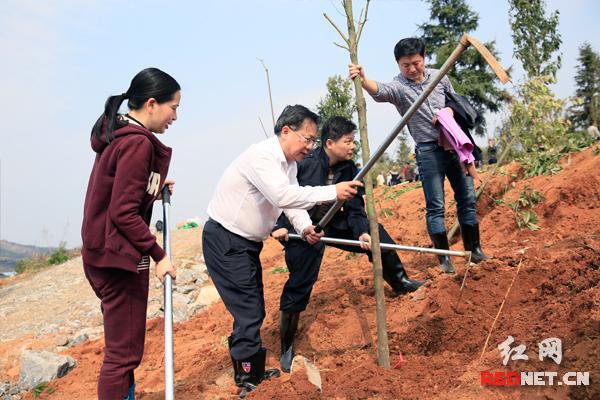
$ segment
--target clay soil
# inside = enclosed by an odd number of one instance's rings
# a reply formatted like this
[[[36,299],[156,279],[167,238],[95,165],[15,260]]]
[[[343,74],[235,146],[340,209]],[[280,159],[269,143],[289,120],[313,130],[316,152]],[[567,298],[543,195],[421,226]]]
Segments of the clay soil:
[[[458,271],[455,276],[440,273],[434,256],[420,253],[400,253],[410,277],[429,280],[427,284],[412,294],[394,297],[386,285],[386,307],[391,369],[378,367],[373,275],[367,257],[328,248],[308,309],[301,316],[295,351],[311,360],[321,370],[322,392],[317,391],[304,377],[285,374],[280,378],[265,382],[249,398],[262,399],[600,399],[600,156],[591,148],[562,160],[563,169],[559,174],[525,179],[518,164],[505,165],[491,180],[478,204],[483,248],[492,259],[470,267],[460,305],[456,306],[466,266],[462,258],[453,258]],[[175,326],[175,361],[176,399],[235,399],[236,393],[226,341],[233,319],[219,302],[189,321]],[[423,190],[400,186],[376,189],[380,220],[399,243],[424,247],[431,246],[425,230]],[[102,359],[102,339],[74,347],[65,352],[77,360],[78,366],[69,375],[50,384],[54,392],[39,397],[53,399],[95,399],[96,378]],[[263,344],[269,351],[268,366],[278,366],[278,299],[287,274],[278,271],[285,265],[281,245],[269,239],[262,253],[267,315],[262,328]],[[143,400],[163,399],[163,319],[148,320],[145,357],[136,374],[139,398]],[[568,371],[589,371],[591,377],[589,386],[529,386],[507,387],[481,386],[481,371],[557,371],[559,376]],[[533,208],[538,217],[539,230],[518,229],[515,212],[507,205],[517,199],[526,186],[542,194],[545,198]],[[509,335],[515,338],[514,346],[524,343],[529,360],[512,360],[504,367],[498,347]],[[551,336],[562,339],[562,362],[558,365],[550,359],[538,360],[538,343]],[[448,227],[455,220],[455,207],[451,204],[452,190],[446,187]],[[485,349],[484,343],[513,278],[513,284]],[[462,241],[458,238],[452,247],[462,251]]]

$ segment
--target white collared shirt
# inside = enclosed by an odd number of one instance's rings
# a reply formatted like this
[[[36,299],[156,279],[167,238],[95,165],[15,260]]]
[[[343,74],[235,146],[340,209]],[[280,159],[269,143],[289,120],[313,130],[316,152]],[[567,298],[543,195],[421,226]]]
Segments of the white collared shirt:
[[[219,182],[207,210],[209,216],[230,231],[252,241],[262,241],[267,239],[281,212],[285,213],[297,232],[301,232],[312,223],[306,210],[320,203],[336,200],[336,185],[314,187],[298,185],[296,161],[287,162],[277,136],[251,146],[235,160],[225,171]]]

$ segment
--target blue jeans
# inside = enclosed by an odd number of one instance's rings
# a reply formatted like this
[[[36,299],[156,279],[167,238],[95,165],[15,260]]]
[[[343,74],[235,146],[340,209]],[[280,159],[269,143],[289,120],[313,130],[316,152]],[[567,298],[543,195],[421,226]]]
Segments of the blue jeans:
[[[426,218],[428,233],[434,234],[446,231],[444,217],[445,211],[444,182],[446,175],[453,189],[457,206],[458,220],[461,225],[477,225],[476,204],[476,199],[472,177],[465,175],[460,165],[459,158],[455,152],[446,151],[435,142],[417,143],[416,148],[416,158],[426,202]]]

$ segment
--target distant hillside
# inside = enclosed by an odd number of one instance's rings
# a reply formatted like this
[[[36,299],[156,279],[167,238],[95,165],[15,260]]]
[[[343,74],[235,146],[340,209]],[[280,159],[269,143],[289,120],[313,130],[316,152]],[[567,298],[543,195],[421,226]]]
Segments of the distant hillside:
[[[35,254],[46,254],[51,252],[57,248],[51,247],[40,247],[29,245],[24,245],[11,242],[4,240],[0,240],[0,272],[9,271],[13,271],[17,261],[23,259],[28,258]]]

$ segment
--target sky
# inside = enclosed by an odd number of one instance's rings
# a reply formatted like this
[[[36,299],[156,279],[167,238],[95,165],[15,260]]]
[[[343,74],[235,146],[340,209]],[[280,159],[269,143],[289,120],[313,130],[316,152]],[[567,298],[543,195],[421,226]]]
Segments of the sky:
[[[348,53],[332,44],[341,42],[338,34],[322,15],[326,13],[345,31],[346,24],[339,1],[322,0],[220,0],[194,1],[30,0],[3,0],[0,4],[0,89],[0,116],[4,126],[0,133],[0,238],[18,243],[52,247],[65,240],[69,247],[79,246],[84,197],[94,155],[89,145],[90,128],[101,113],[106,97],[126,91],[133,76],[144,67],[157,67],[173,75],[183,87],[178,119],[160,140],[174,148],[169,177],[177,180],[170,213],[173,223],[196,217],[206,219],[206,207],[225,167],[248,146],[265,138],[259,118],[271,136],[272,126],[265,72],[258,58],[263,59],[269,70],[276,117],[286,104],[302,104],[314,109],[325,93],[327,78],[337,74],[347,76]],[[370,78],[386,82],[399,72],[393,58],[393,47],[400,38],[420,35],[416,25],[428,21],[430,9],[425,2],[414,0],[372,0],[359,48],[359,60]],[[563,64],[553,89],[561,99],[572,95],[579,47],[586,41],[600,52],[600,2],[593,0],[547,0],[547,10],[560,10]],[[466,0],[472,10],[479,14],[479,29],[470,33],[482,41],[496,40],[502,65],[513,66],[513,82],[523,82],[521,63],[514,59],[507,1]],[[400,118],[392,105],[378,104],[367,98],[370,151],[376,150]],[[356,17],[365,2],[354,0]],[[154,209],[155,217],[162,213],[158,202]],[[489,132],[495,129],[492,117]]]

